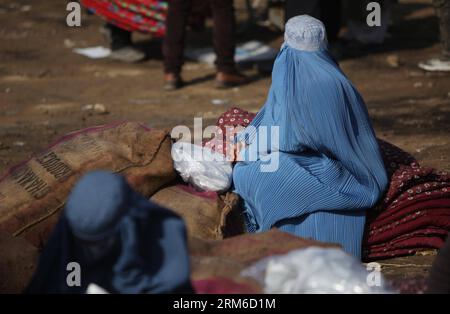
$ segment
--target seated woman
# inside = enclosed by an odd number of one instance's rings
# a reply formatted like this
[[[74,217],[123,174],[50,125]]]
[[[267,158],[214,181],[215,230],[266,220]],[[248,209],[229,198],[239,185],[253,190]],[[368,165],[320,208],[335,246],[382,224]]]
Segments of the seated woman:
[[[378,145],[363,99],[349,80],[342,72],[327,50],[325,26],[318,20],[306,15],[290,18],[285,27],[285,41],[275,61],[272,76],[272,83],[266,103],[249,126],[238,137],[238,160],[233,173],[235,191],[245,200],[247,227],[250,232],[266,231],[273,227],[307,238],[340,244],[346,252],[360,257],[366,211],[375,205],[387,186],[387,177]],[[268,170],[263,167],[267,160],[278,160],[277,168]],[[268,150],[263,148],[267,143],[264,134],[278,135],[271,140]],[[257,153],[252,158],[252,151]]]
[[[102,171],[97,171],[84,176],[72,191],[62,215],[40,257],[38,267],[26,291],[28,293],[85,293],[88,287],[92,284],[105,290],[110,293],[189,293],[193,292],[190,281],[189,257],[187,250],[185,225],[179,216],[168,210],[151,203],[131,189],[122,176]],[[76,281],[76,274],[71,275],[75,268],[71,268],[69,263],[78,262],[81,277]],[[69,278],[74,284],[69,285]]]

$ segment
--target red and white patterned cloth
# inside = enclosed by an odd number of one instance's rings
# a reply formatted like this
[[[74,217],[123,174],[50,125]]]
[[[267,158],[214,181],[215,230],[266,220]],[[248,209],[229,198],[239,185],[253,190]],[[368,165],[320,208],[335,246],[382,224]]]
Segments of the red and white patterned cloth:
[[[165,34],[165,21],[168,8],[168,2],[164,0],[81,0],[82,5],[90,11],[106,20],[108,22],[118,27],[131,32],[138,31],[151,34],[156,37],[163,37]]]
[[[237,133],[244,129],[253,119],[257,115],[244,110],[234,107],[228,110],[221,115],[218,119],[216,125],[218,127],[216,131],[216,137],[210,140],[205,141],[203,145],[213,150],[214,151],[219,152],[225,155],[230,154],[230,150],[234,143],[234,139]]]

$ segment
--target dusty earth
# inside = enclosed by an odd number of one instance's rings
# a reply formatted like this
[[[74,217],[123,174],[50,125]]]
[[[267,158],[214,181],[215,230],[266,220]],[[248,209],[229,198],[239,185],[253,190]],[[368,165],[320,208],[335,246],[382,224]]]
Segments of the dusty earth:
[[[58,137],[72,130],[119,120],[143,121],[154,127],[172,127],[178,124],[193,125],[193,117],[203,117],[205,125],[213,123],[218,115],[228,106],[234,105],[256,112],[264,102],[271,78],[250,67],[244,71],[253,79],[249,85],[224,91],[214,89],[214,69],[207,65],[187,61],[183,75],[190,85],[176,92],[162,92],[162,70],[160,42],[136,33],[135,39],[139,46],[147,51],[150,59],[138,64],[124,64],[107,59],[92,60],[72,52],[72,48],[106,45],[98,30],[103,23],[100,18],[83,12],[81,27],[68,27],[65,22],[66,16],[65,1],[51,0],[44,1],[15,0],[0,2],[0,172],[44,148]],[[450,74],[424,72],[416,67],[418,62],[439,54],[437,19],[429,1],[402,1],[394,6],[389,39],[381,46],[348,51],[353,57],[339,60],[343,69],[359,89],[366,101],[378,136],[415,155],[421,163],[444,170],[450,170]],[[424,277],[429,268],[434,254],[386,261],[383,271],[389,278]],[[281,33],[273,29],[255,25],[239,35],[239,41],[259,39],[278,49],[282,40]],[[190,33],[188,39],[189,46],[209,46],[211,33],[208,29],[205,33]],[[109,111],[103,115],[81,110],[87,104],[102,104]],[[213,99],[223,100],[224,105],[212,104]]]

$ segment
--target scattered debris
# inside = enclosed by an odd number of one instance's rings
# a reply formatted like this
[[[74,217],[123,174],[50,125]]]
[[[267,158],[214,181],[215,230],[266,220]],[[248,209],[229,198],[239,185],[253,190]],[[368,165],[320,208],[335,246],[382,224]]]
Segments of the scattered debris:
[[[230,101],[226,99],[212,99],[211,102],[211,104],[219,106],[225,106],[230,104]]]
[[[430,250],[420,251],[416,252],[416,255],[421,256],[433,256],[437,255],[437,251],[435,248],[434,250]]]
[[[31,5],[23,5],[20,9],[21,12],[26,12],[31,11],[32,7]]]
[[[389,54],[386,58],[386,61],[390,67],[394,68],[398,68],[400,66],[399,57],[398,55],[394,54],[390,55]]]
[[[257,62],[271,60],[275,59],[278,52],[279,51],[259,41],[249,41],[239,45],[236,47],[235,56],[235,61],[238,63],[253,62]],[[214,51],[212,47],[205,48],[195,48],[197,49],[189,48],[187,49],[185,54],[188,59],[194,60],[199,62],[206,63],[212,65],[216,58]]]
[[[15,141],[14,143],[13,141],[13,146],[21,147],[25,146],[26,143],[22,141]]]
[[[64,38],[64,46],[67,48],[71,48],[75,47],[75,42],[70,39],[66,38],[65,40]]]
[[[139,105],[154,105],[162,103],[160,99],[149,99],[141,98],[143,99],[137,98],[135,99],[130,99],[129,102],[130,104]]]
[[[73,49],[74,52],[92,59],[97,59],[104,58],[108,57],[111,53],[111,49],[100,46],[94,46],[96,47],[78,48]]]
[[[82,107],[82,111],[86,111],[95,113],[100,115],[104,114],[108,114],[109,112],[106,107],[102,104],[97,103],[95,104],[89,104]]]

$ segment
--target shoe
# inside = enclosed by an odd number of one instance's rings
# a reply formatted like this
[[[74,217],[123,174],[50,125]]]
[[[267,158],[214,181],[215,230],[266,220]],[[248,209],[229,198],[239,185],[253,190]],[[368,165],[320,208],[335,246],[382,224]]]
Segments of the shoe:
[[[100,28],[100,31],[109,45],[112,51],[110,55],[111,59],[117,60],[129,63],[133,63],[141,61],[146,58],[146,54],[143,52],[133,47],[131,39],[131,32],[122,29],[111,24],[107,24]]]
[[[244,75],[236,71],[227,73],[228,72],[219,71],[216,75],[216,88],[222,89],[236,86],[244,84],[248,82],[248,78]]]
[[[134,63],[138,62],[143,61],[146,57],[145,53],[131,46],[128,46],[114,50],[111,51],[110,58],[112,59],[121,61],[129,63]]]
[[[450,70],[450,61],[437,59],[438,58],[433,58],[435,59],[430,59],[426,61],[418,63],[418,67],[420,68],[427,71],[438,71],[449,72]]]
[[[183,87],[184,83],[180,75],[179,74],[171,73],[166,73],[164,77],[164,90],[168,91],[172,91],[180,88]]]

